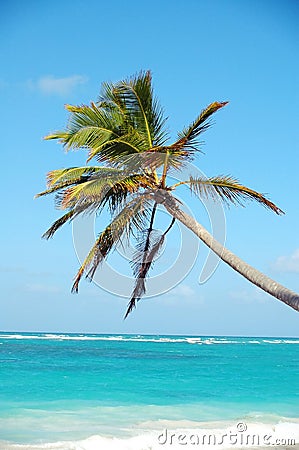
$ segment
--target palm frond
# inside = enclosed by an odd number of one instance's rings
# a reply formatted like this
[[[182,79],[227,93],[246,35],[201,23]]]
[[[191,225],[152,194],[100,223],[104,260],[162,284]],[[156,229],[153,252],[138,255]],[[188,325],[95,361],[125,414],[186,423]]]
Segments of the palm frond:
[[[131,154],[135,155],[147,150],[148,146],[144,137],[141,133],[131,127],[126,133],[119,137],[103,142],[102,144],[96,145],[90,148],[87,161],[89,161],[95,157],[100,162],[104,162],[109,161],[109,163],[115,165],[117,158],[123,158]]]
[[[80,214],[93,211],[108,204],[111,213],[114,213],[117,209],[121,209],[130,195],[137,192],[141,182],[143,187],[147,187],[148,178],[144,176],[135,175],[122,179],[114,184],[111,188],[110,187],[99,203],[95,203],[94,198],[86,198],[84,202],[79,202],[73,206],[73,208],[53,223],[49,229],[41,237],[47,239],[51,238],[60,227]],[[44,194],[42,193],[38,195]]]
[[[123,116],[125,121],[128,117],[126,106],[124,99],[118,93],[116,88],[115,90],[116,84],[109,82],[104,82],[101,86],[101,93],[100,93],[97,105],[99,108],[103,108],[108,110],[110,109],[112,110],[117,109]]]
[[[147,240],[149,236],[149,240],[145,242],[141,240],[137,247],[137,251],[134,256],[133,265],[133,272],[136,279],[135,286],[133,291],[131,297],[124,319],[126,319],[130,312],[135,308],[136,304],[141,298],[144,294],[146,290],[146,278],[150,269],[153,265],[155,259],[158,255],[163,245],[165,237],[164,234],[159,233],[155,230],[143,230]]]
[[[112,176],[121,172],[115,168],[108,167],[90,166],[84,166],[82,167],[74,167],[68,168],[58,169],[48,172],[47,177],[47,186],[50,187],[59,183],[67,181],[71,181],[79,179],[83,176],[88,177],[95,174],[107,177],[108,176]]]
[[[113,184],[113,186],[109,189],[105,195],[101,204],[101,207],[103,207],[107,204],[112,215],[123,207],[131,196],[139,191],[141,192],[145,190],[149,192],[155,188],[155,180],[149,175],[139,174],[135,174],[124,177]]]
[[[115,158],[113,166],[117,168],[122,167],[126,172],[135,173],[142,173],[146,174],[150,177],[155,178],[154,173],[155,171],[164,166],[166,162],[169,167],[175,170],[178,170],[182,168],[186,162],[185,160],[182,160],[181,156],[168,153],[166,147],[162,147],[162,151],[154,150],[145,151],[138,154],[133,154],[118,158],[118,157]]]
[[[98,237],[95,242],[82,264],[77,273],[72,287],[71,292],[78,293],[80,281],[85,271],[88,270],[92,264],[95,271],[98,266],[104,260],[117,240],[115,235],[114,237],[111,231],[110,224]]]
[[[92,102],[90,107],[86,105],[78,106],[66,105],[66,107],[71,114],[65,131],[59,131],[46,136],[45,139],[58,139],[64,146],[66,150],[84,148],[89,150],[89,160],[94,156],[99,155],[101,161],[112,161],[115,155],[119,156],[139,152],[149,147],[141,133],[130,125],[123,114],[117,109],[98,107]]]
[[[56,131],[54,132],[49,134],[44,137],[44,140],[52,140],[56,139],[58,140],[60,141],[58,142],[63,144],[68,137],[68,132],[64,131]]]
[[[253,200],[272,210],[277,214],[284,214],[284,212],[273,203],[265,197],[265,195],[244,186],[240,184],[238,180],[230,176],[219,176],[208,178],[196,178],[190,177],[189,180],[179,184],[183,184],[185,183],[189,185],[191,190],[197,194],[206,198],[211,198],[215,200],[221,200],[228,204],[232,203],[244,206],[243,203],[246,200]]]
[[[78,106],[66,105],[66,108],[71,114],[68,121],[67,130],[69,133],[69,138],[67,143],[66,141],[67,148],[73,147],[75,148],[82,147],[87,147],[91,148],[101,144],[106,141],[120,137],[124,132],[124,126],[123,115],[117,110],[107,110],[103,108],[99,108],[92,102],[90,106],[86,105]]]
[[[109,179],[114,179],[122,174],[121,170],[114,168],[83,166],[85,167],[74,167],[66,169],[59,169],[51,171],[47,174],[47,183],[48,189],[40,193],[36,194],[35,198],[53,193],[53,192],[58,191],[64,188],[72,185],[84,183],[89,180],[94,176]]]
[[[55,198],[56,206],[60,209],[79,208],[85,205],[89,205],[89,212],[100,208],[104,206],[108,203],[110,210],[113,212],[116,207],[122,205],[129,195],[137,192],[140,188],[151,187],[153,186],[151,179],[141,174],[127,175],[118,173],[110,177],[98,177],[96,174],[89,177],[87,181],[78,183],[61,191],[59,190]]]
[[[112,116],[104,111],[87,105],[78,106],[66,105],[66,109],[71,113],[69,119],[67,126],[65,131],[58,131],[45,137],[46,140],[53,139],[59,139],[61,143],[65,146],[67,150],[73,148],[88,147],[100,143],[113,137],[117,138],[121,135],[122,117],[115,114]]]
[[[136,279],[134,288],[124,318],[125,320],[136,306],[136,304],[146,292],[146,279],[150,270],[153,266],[154,261],[159,254],[163,245],[166,235],[172,227],[175,221],[174,217],[169,226],[163,234],[153,229],[153,225],[157,204],[155,203],[151,216],[150,224],[148,229],[142,230],[138,237],[137,249],[132,262],[133,273]]]
[[[91,211],[89,210],[93,210],[94,205],[91,203],[86,202],[82,205],[78,206],[76,206],[61,217],[54,222],[51,226],[42,236],[42,238],[48,239],[52,237],[59,228],[67,222],[72,220],[79,215],[86,213]]]
[[[42,235],[42,238],[47,239],[52,238],[56,231],[63,225],[68,221],[72,220],[76,214],[76,212],[75,210],[71,210],[65,214],[53,223],[49,229]]]
[[[107,257],[110,252],[120,241],[124,235],[128,239],[131,233],[134,233],[134,230],[141,230],[144,226],[152,200],[150,195],[142,194],[130,201],[112,221],[100,234],[81,266],[77,274],[72,288],[72,292],[78,292],[79,283],[85,271],[86,277],[92,280],[97,269],[103,260]]]
[[[55,199],[56,207],[59,209],[67,209],[76,207],[81,206],[87,203],[89,204],[93,204],[95,207],[101,205],[107,191],[113,183],[109,180],[101,178],[91,178],[86,181],[78,183],[61,191],[59,190],[56,195]]]
[[[141,130],[143,134],[147,137],[148,148],[158,145],[162,145],[166,141],[167,134],[164,127],[166,120],[163,116],[163,111],[153,93],[151,74],[149,70],[138,74],[128,79],[115,84],[112,90],[114,101],[121,105],[122,109],[126,115],[128,121],[134,129]]]
[[[169,146],[174,154],[182,152],[184,149],[185,153],[180,153],[184,156],[188,157],[194,153],[194,151],[198,151],[198,136],[205,131],[210,127],[210,123],[208,120],[212,114],[213,114],[221,108],[225,106],[229,102],[213,102],[205,108],[195,120],[188,127],[184,128],[182,132],[178,133],[178,139],[173,145]]]

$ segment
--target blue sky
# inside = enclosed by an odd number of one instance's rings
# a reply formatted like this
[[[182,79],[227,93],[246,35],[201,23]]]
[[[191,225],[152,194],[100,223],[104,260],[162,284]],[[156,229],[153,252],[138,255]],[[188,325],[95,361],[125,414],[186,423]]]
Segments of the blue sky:
[[[13,0],[1,7],[1,70],[0,81],[2,136],[2,256],[0,264],[1,284],[1,330],[85,332],[148,333],[298,336],[298,314],[275,299],[259,291],[223,263],[207,283],[198,285],[198,276],[206,253],[201,245],[198,259],[191,272],[180,284],[167,294],[143,301],[127,321],[122,320],[127,301],[84,281],[79,295],[70,295],[70,286],[79,264],[73,247],[71,226],[67,226],[50,241],[44,241],[39,237],[59,215],[50,197],[33,201],[33,196],[45,187],[45,173],[51,169],[84,164],[86,155],[83,151],[66,154],[57,143],[42,141],[44,135],[65,125],[67,118],[64,104],[88,103],[98,97],[101,81],[122,79],[142,69],[152,69],[155,89],[169,119],[171,135],[185,126],[210,102],[229,100],[229,105],[216,114],[214,126],[205,134],[204,154],[196,159],[200,169],[207,175],[231,174],[253,189],[268,193],[271,199],[287,213],[281,218],[257,205],[249,204],[246,208],[232,207],[225,212],[227,228],[227,246],[245,260],[295,291],[299,290],[298,198],[297,194],[298,162],[298,2],[269,0],[151,1],[110,2],[71,0],[45,2]],[[189,207],[201,218],[201,209],[192,198]],[[177,236],[168,237],[171,249]],[[162,268],[156,263],[154,275]]]

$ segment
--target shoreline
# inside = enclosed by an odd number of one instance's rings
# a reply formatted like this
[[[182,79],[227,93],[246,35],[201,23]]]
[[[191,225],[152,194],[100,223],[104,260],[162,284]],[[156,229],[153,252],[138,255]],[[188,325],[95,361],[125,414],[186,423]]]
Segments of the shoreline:
[[[171,450],[199,448],[203,450],[251,450],[255,449],[262,450],[270,449],[279,450],[299,450],[299,418],[282,418],[277,423],[241,422],[224,421],[195,423],[185,423],[184,427],[181,421],[161,421],[152,424],[155,428],[149,428],[149,424],[144,423],[131,430],[131,436],[108,436],[96,434],[83,439],[50,440],[46,442],[20,443],[5,441],[0,441],[0,450],[130,450]],[[176,422],[181,424],[177,427],[174,426]]]

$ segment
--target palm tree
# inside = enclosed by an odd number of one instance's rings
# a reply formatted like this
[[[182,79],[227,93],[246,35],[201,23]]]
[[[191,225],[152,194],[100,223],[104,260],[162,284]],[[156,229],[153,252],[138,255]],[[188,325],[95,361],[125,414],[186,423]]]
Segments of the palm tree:
[[[83,274],[91,280],[101,263],[118,243],[133,236],[137,243],[137,250],[131,263],[136,282],[125,315],[126,318],[146,291],[146,281],[150,268],[175,220],[179,221],[193,232],[226,263],[252,283],[296,310],[299,311],[299,295],[289,290],[247,264],[216,241],[204,227],[183,211],[173,191],[183,185],[187,185],[194,194],[226,203],[241,204],[246,200],[255,200],[278,215],[284,212],[263,195],[243,185],[232,176],[200,177],[190,177],[184,181],[172,185],[168,183],[170,173],[178,171],[200,151],[198,138],[210,125],[209,119],[217,111],[225,106],[228,102],[214,102],[204,109],[194,121],[180,133],[175,143],[167,144],[168,139],[163,111],[153,93],[151,74],[147,71],[120,82],[103,84],[98,102],[80,106],[65,105],[71,116],[65,130],[48,135],[45,139],[57,139],[67,150],[83,148],[88,150],[87,166],[50,171],[47,176],[47,189],[36,197],[56,192],[56,207],[66,211],[42,236],[48,239],[63,225],[79,215],[96,211],[99,215],[105,207],[110,212],[111,221],[98,236],[76,275],[72,290],[76,293]],[[157,205],[163,205],[172,218],[167,229],[162,234],[153,229]],[[90,165],[90,160],[95,160],[100,164]]]

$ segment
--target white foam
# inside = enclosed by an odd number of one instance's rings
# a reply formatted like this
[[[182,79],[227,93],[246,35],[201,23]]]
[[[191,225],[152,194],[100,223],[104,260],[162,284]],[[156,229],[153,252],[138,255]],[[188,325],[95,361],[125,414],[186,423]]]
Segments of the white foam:
[[[14,444],[7,442],[0,442],[0,450],[99,450],[177,450],[183,448],[189,449],[200,446],[201,450],[224,449],[259,447],[292,446],[295,450],[295,443],[299,444],[299,419],[286,419],[274,423],[242,422],[231,424],[226,422],[200,423],[189,421],[157,421],[141,424],[151,430],[135,430],[135,435],[129,438],[111,437],[95,435],[83,440],[73,441],[61,441],[50,443],[26,444]],[[205,436],[204,442],[196,445],[196,437],[200,440]],[[245,425],[246,430],[237,429]],[[185,444],[183,444],[182,436],[185,436]],[[229,440],[233,438],[233,443]]]
[[[215,344],[219,345],[236,344],[259,344],[263,343],[270,344],[299,344],[299,339],[277,339],[273,338],[265,339],[265,338],[250,340],[242,340],[239,338],[201,337],[177,337],[145,336],[135,335],[137,336],[117,335],[89,335],[79,334],[81,335],[63,334],[48,333],[42,334],[10,334],[0,333],[0,339],[33,340],[82,341],[112,341],[161,343],[185,343],[193,345],[195,344],[200,345],[211,345]]]

